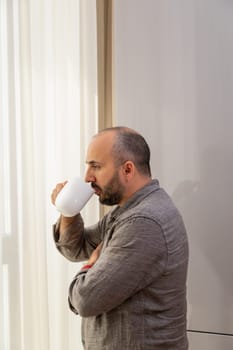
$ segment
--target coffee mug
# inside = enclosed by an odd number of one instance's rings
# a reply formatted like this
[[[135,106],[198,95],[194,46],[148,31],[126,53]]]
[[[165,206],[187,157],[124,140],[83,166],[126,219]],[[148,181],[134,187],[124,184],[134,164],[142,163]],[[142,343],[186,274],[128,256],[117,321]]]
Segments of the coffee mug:
[[[55,201],[55,205],[57,209],[63,216],[70,217],[77,215],[85,205],[94,193],[94,189],[92,188],[90,183],[86,183],[84,180],[79,177],[74,177],[67,182],[59,193]]]

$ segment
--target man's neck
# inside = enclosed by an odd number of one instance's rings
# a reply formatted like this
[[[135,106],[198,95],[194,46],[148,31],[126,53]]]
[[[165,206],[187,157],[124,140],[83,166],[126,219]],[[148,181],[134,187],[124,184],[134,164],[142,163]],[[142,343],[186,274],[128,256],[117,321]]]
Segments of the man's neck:
[[[141,189],[152,181],[152,178],[150,177],[140,177],[140,178],[136,180],[136,179],[131,182],[131,185],[129,185],[126,192],[124,197],[120,203],[119,202],[119,206],[123,206],[129,199],[131,196],[139,190]]]

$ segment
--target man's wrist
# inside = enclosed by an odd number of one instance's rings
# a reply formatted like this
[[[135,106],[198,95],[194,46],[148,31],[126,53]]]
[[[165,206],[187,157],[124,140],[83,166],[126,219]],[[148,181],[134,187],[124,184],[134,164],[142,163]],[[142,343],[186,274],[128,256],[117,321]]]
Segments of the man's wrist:
[[[68,228],[70,226],[75,222],[80,215],[80,214],[75,215],[77,216],[70,217],[66,217],[62,215],[60,216],[59,223],[59,230],[61,237],[63,234]]]
[[[88,263],[84,265],[81,269],[82,270],[86,270],[90,269],[93,265],[94,264]]]

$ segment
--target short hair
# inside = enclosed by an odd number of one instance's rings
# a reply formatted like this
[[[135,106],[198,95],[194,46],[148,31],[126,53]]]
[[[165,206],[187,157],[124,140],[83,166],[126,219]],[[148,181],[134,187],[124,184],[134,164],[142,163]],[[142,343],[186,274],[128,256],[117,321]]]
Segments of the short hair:
[[[147,176],[151,176],[150,159],[150,149],[148,145],[143,136],[134,130],[126,127],[120,126],[108,128],[101,131],[100,133],[105,132],[111,131],[115,132],[115,141],[113,145],[112,150],[117,166],[118,166],[128,160],[132,161],[137,169],[140,173]]]

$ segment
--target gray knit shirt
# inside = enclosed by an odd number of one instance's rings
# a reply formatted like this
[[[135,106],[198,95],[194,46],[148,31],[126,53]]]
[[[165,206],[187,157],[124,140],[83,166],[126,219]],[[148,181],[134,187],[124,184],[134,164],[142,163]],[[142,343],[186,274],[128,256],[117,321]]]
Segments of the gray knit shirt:
[[[54,227],[54,236],[57,247],[62,254],[71,261],[82,261],[88,258],[95,247],[103,240],[103,246],[100,257],[92,268],[81,270],[74,278],[69,289],[69,305],[72,311],[82,316],[82,340],[84,350],[187,350],[188,346],[186,330],[186,284],[188,257],[188,245],[186,231],[181,216],[168,195],[159,185],[158,180],[154,180],[138,191],[121,207],[116,207],[94,226],[85,229],[81,216],[77,215],[74,222],[60,238],[59,233],[59,222]]]

